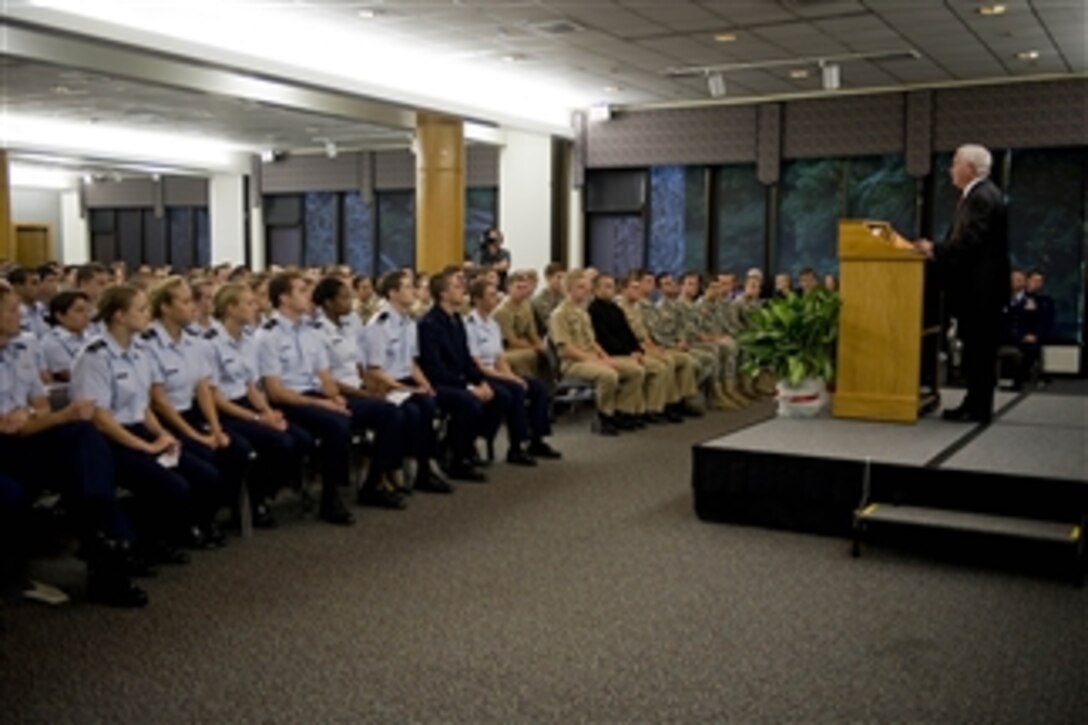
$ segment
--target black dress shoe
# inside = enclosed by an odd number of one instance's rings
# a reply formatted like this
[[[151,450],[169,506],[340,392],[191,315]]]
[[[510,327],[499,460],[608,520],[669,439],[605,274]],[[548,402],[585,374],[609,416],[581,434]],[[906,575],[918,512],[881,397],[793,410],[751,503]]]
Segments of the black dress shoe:
[[[530,467],[536,467],[537,463],[533,456],[519,448],[512,448],[507,452],[506,461],[509,464]]]
[[[447,471],[450,478],[461,481],[476,483],[486,483],[487,479],[485,475],[476,468],[466,463],[453,464]]]
[[[216,523],[212,522],[201,528],[204,535],[205,541],[208,548],[222,548],[226,546],[227,541],[225,533],[220,529]]]
[[[597,431],[601,436],[619,436],[619,429],[616,425],[613,417],[600,415]]]
[[[561,460],[562,454],[547,443],[543,441],[538,441],[531,444],[527,450],[529,454],[538,459]]]
[[[124,556],[124,570],[127,576],[134,578],[155,578],[158,574],[158,569],[153,561],[147,557],[145,553],[137,550],[126,552]]]
[[[442,477],[433,471],[429,470],[420,469],[413,485],[413,489],[422,492],[440,494],[450,494],[454,492],[454,487]]]
[[[172,566],[179,566],[188,565],[191,561],[190,556],[181,548],[172,544],[164,543],[152,546],[147,555],[149,560],[160,564]]]
[[[987,424],[991,422],[992,415],[986,414],[981,414],[961,407],[956,409],[945,410],[942,414],[942,418],[947,421],[956,422],[965,422]]]
[[[87,584],[87,596],[90,601],[113,607],[124,608],[143,608],[149,603],[149,598],[146,592],[134,584],[125,576],[118,572],[90,572]]]
[[[695,407],[685,403],[683,403],[680,412],[685,417],[696,418],[700,418],[704,416],[704,412]]]
[[[321,506],[319,513],[320,518],[325,521],[334,525],[349,526],[355,523],[354,516],[344,506],[338,495],[330,497],[326,497]]]
[[[391,510],[404,510],[406,507],[406,503],[401,495],[391,490],[379,488],[369,488],[365,487],[360,489],[357,495],[357,504],[363,506],[388,509]]]
[[[681,413],[671,410],[667,410],[664,416],[667,422],[673,424],[678,424],[684,422],[684,417]]]
[[[277,527],[277,522],[266,504],[259,504],[252,510],[252,524],[255,528],[264,529],[271,529]]]

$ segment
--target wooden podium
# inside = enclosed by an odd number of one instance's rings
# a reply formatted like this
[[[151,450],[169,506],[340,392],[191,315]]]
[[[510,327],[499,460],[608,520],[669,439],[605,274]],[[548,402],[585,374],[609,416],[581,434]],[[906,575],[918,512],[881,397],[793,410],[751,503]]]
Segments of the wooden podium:
[[[841,220],[839,226],[840,294],[842,304],[840,313],[836,384],[831,411],[835,417],[911,423],[939,404],[937,375],[940,332],[939,296],[926,279],[926,260],[906,245],[887,223],[861,220]]]

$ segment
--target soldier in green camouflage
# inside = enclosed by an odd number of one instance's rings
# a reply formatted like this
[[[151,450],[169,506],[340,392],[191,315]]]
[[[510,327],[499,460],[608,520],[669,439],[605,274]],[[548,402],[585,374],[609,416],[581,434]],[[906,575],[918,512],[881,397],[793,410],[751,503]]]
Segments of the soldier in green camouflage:
[[[740,363],[743,359],[743,353],[736,338],[741,329],[738,307],[724,297],[724,289],[720,280],[715,278],[708,281],[704,294],[695,304],[696,316],[701,340],[717,346],[722,356],[723,374],[722,384],[724,395],[745,408],[751,403],[751,396],[747,395],[741,382],[739,371]],[[688,296],[683,287],[691,287],[690,281],[682,285],[681,300]]]
[[[711,383],[711,391],[712,401],[716,401],[718,408],[735,410],[747,407],[748,401],[735,394],[738,365],[738,348],[735,340],[727,336],[719,336],[708,334],[709,328],[696,306],[696,300],[702,279],[698,273],[688,272],[683,275],[679,284],[676,305],[690,345],[692,349],[713,356],[716,366],[716,374]]]

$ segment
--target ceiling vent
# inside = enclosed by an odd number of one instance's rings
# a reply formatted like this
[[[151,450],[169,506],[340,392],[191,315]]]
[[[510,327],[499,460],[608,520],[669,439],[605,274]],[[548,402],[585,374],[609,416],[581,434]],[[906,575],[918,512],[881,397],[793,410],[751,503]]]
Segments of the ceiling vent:
[[[538,35],[552,36],[559,36],[577,33],[583,30],[583,27],[569,20],[557,20],[530,24],[529,28]]]

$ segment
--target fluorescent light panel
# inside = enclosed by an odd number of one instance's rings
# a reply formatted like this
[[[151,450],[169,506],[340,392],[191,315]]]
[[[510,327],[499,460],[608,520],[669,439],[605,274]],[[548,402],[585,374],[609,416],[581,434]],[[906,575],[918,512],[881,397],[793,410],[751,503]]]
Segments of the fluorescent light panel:
[[[390,98],[401,99],[408,95],[482,109],[501,116],[568,129],[570,111],[592,104],[591,91],[525,77],[523,72],[506,64],[495,65],[492,61],[457,60],[438,50],[391,36],[381,22],[344,24],[314,15],[311,8],[247,0],[158,0],[154,2],[95,0],[32,0],[39,6],[138,30],[326,74],[387,91]]]

